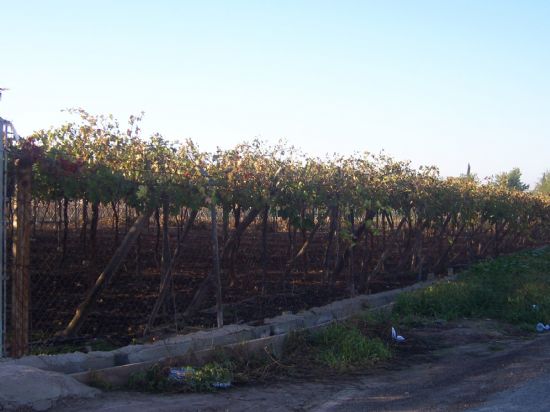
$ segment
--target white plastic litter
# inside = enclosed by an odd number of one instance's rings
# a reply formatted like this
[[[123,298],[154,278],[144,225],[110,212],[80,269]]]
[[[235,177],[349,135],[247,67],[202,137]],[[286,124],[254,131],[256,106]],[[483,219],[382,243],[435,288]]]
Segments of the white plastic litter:
[[[216,382],[212,383],[212,385],[214,388],[223,389],[229,388],[231,386],[231,382]]]
[[[539,332],[542,332],[550,330],[550,325],[546,324],[546,325],[542,323],[539,322],[536,326],[536,330]]]
[[[397,333],[394,327],[392,327],[392,339],[399,343],[400,342],[404,342],[406,339],[402,336],[397,334]]]
[[[174,368],[170,368],[170,369],[168,377],[170,380],[183,382],[190,379],[193,375],[195,371],[194,368],[190,367],[177,367],[179,368],[172,367]]]
[[[191,367],[172,367],[169,371],[168,379],[173,381],[182,382],[188,382],[192,380],[195,373],[195,369]],[[218,381],[212,383],[211,386],[218,389],[225,389],[231,387],[231,381]]]

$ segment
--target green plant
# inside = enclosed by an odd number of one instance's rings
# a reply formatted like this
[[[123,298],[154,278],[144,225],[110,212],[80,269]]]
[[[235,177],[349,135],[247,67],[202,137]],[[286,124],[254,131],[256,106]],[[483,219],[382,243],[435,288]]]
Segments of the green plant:
[[[169,374],[170,368],[157,365],[150,368],[145,371],[136,373],[131,376],[127,385],[128,389],[149,392],[210,392],[216,390],[215,383],[222,383],[231,382],[233,378],[233,364],[229,362],[222,363],[212,362],[197,368],[190,368],[191,371],[184,380],[178,380],[170,379]]]
[[[209,363],[201,367],[196,369],[194,373],[192,374],[188,384],[193,391],[198,392],[204,392],[213,391],[215,388],[214,384],[221,383],[231,382],[233,378],[233,363],[227,362],[223,364],[213,363]]]
[[[329,367],[337,369],[348,369],[353,367],[369,365],[377,361],[388,359],[391,355],[387,346],[378,338],[366,338],[357,327],[344,324],[334,324],[312,336],[312,340],[313,346],[316,350],[318,360],[323,364]]]
[[[315,366],[315,365],[340,371],[372,365],[378,361],[387,359],[391,357],[391,353],[387,345],[379,337],[368,337],[362,332],[366,329],[361,324],[364,320],[360,322],[355,320],[344,323],[333,324],[322,330],[314,333],[302,332],[291,334],[286,342],[283,359],[284,363],[292,363],[296,367],[303,365]]]
[[[394,309],[394,317],[399,319],[414,316],[424,316],[449,320],[465,317],[479,318],[486,317],[505,321],[516,324],[535,324],[542,321],[546,323],[550,318],[550,275],[548,271],[550,264],[550,249],[523,252],[477,264],[461,275],[458,281],[434,285],[424,290],[400,295]]]

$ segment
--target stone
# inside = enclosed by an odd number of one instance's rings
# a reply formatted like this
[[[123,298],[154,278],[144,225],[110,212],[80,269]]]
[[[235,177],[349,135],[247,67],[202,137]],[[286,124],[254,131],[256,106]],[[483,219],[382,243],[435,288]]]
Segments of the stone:
[[[84,353],[80,352],[76,352],[72,353],[68,353],[55,355],[38,355],[44,362],[47,366],[47,369],[51,371],[67,373],[73,373],[81,371],[86,369],[85,364],[88,359],[88,355]]]
[[[67,398],[85,398],[92,397],[100,393],[99,390],[89,387],[64,374],[50,371],[46,371],[29,366],[12,364],[0,364],[0,405],[5,411],[16,410],[46,410],[55,406],[56,403]]]
[[[34,355],[26,356],[18,359],[4,358],[0,363],[0,368],[4,364],[13,364],[25,366],[29,366],[34,367],[40,369],[48,369],[48,365],[40,356]]]

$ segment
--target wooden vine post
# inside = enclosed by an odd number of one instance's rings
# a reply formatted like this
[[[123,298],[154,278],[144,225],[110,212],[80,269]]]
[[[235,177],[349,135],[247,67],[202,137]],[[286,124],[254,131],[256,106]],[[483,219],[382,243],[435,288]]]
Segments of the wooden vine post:
[[[84,299],[76,310],[74,315],[64,330],[58,333],[57,336],[63,338],[73,336],[77,333],[86,317],[108,283],[117,272],[119,268],[148,222],[155,209],[147,209],[137,219],[127,233],[121,243],[116,250],[105,268],[96,280],[95,284],[89,289]]]
[[[210,202],[211,224],[211,233],[212,247],[213,265],[212,272],[214,277],[216,289],[216,303],[217,321],[217,325],[219,328],[223,327],[223,313],[222,290],[221,285],[220,262],[217,229],[217,212],[215,198],[215,190],[212,190],[212,196]]]
[[[239,243],[241,237],[245,231],[260,213],[262,209],[253,207],[249,211],[245,218],[241,222],[239,213],[238,217],[239,224],[235,223],[235,229],[228,238],[221,249],[218,252],[219,258],[219,262],[226,260],[232,252],[235,244]],[[216,276],[215,270],[212,270],[203,281],[200,285],[187,308],[184,312],[183,316],[188,319],[192,317],[197,311],[207,296],[212,287],[216,287],[218,283]],[[273,182],[270,187],[269,195],[267,200],[273,199],[278,189],[279,182],[278,177],[283,169],[281,166],[276,172],[273,178]],[[204,170],[200,170],[204,177],[209,177]],[[220,291],[216,293],[221,295],[221,286],[219,286]],[[220,307],[218,313],[224,308]],[[210,211],[212,216],[212,208]],[[220,280],[219,285],[222,285]]]
[[[178,258],[180,257],[184,242],[198,214],[198,209],[193,209],[189,215],[186,223],[175,250],[173,256],[170,260],[170,264],[166,266],[163,266],[163,271],[161,275],[162,282],[159,294],[152,311],[147,325],[144,330],[144,336],[148,334],[152,327],[158,315],[161,306],[166,302],[172,280],[172,276],[173,269]]]
[[[200,168],[201,174],[208,180],[208,184],[210,191],[209,202],[208,200],[210,210],[211,222],[212,263],[212,272],[215,288],[216,302],[217,324],[218,328],[223,328],[223,308],[222,293],[220,259],[218,236],[217,211],[216,199],[217,193],[215,183],[211,176],[202,168]]]
[[[31,188],[32,168],[32,160],[21,158],[16,160],[15,165],[16,190],[15,199],[15,209],[13,243],[12,301],[11,319],[12,325],[11,357],[20,357],[29,353],[29,323],[30,295],[30,274],[29,270],[30,258],[30,241],[32,222]]]

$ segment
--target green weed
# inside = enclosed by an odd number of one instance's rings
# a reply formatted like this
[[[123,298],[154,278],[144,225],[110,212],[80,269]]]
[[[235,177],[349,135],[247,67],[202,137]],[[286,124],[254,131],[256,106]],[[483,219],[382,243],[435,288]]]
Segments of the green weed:
[[[356,327],[343,324],[334,324],[312,336],[312,343],[317,352],[318,359],[322,364],[335,369],[348,369],[352,367],[371,365],[377,361],[388,359],[391,355],[389,350],[385,344],[378,338],[368,338],[362,334],[360,330]]]
[[[176,381],[169,378],[169,367],[164,367],[156,365],[143,372],[139,372],[131,376],[127,385],[128,389],[147,392],[211,392],[216,390],[213,384],[220,382],[231,382],[233,378],[233,366],[230,364],[221,364],[213,362],[194,369],[184,381]]]
[[[435,285],[423,290],[404,294],[399,297],[394,308],[394,318],[428,317],[449,320],[460,318],[492,318],[515,324],[533,324],[550,321],[550,249],[523,252],[474,265],[462,275],[457,281]]]
[[[287,340],[284,352],[283,361],[297,366],[304,365],[311,367],[319,366],[341,371],[371,365],[378,361],[387,359],[391,357],[391,352],[385,343],[377,337],[369,337],[364,334],[361,326],[365,327],[362,320],[355,320],[350,322],[333,324],[322,330],[312,333],[304,332],[291,334]]]

